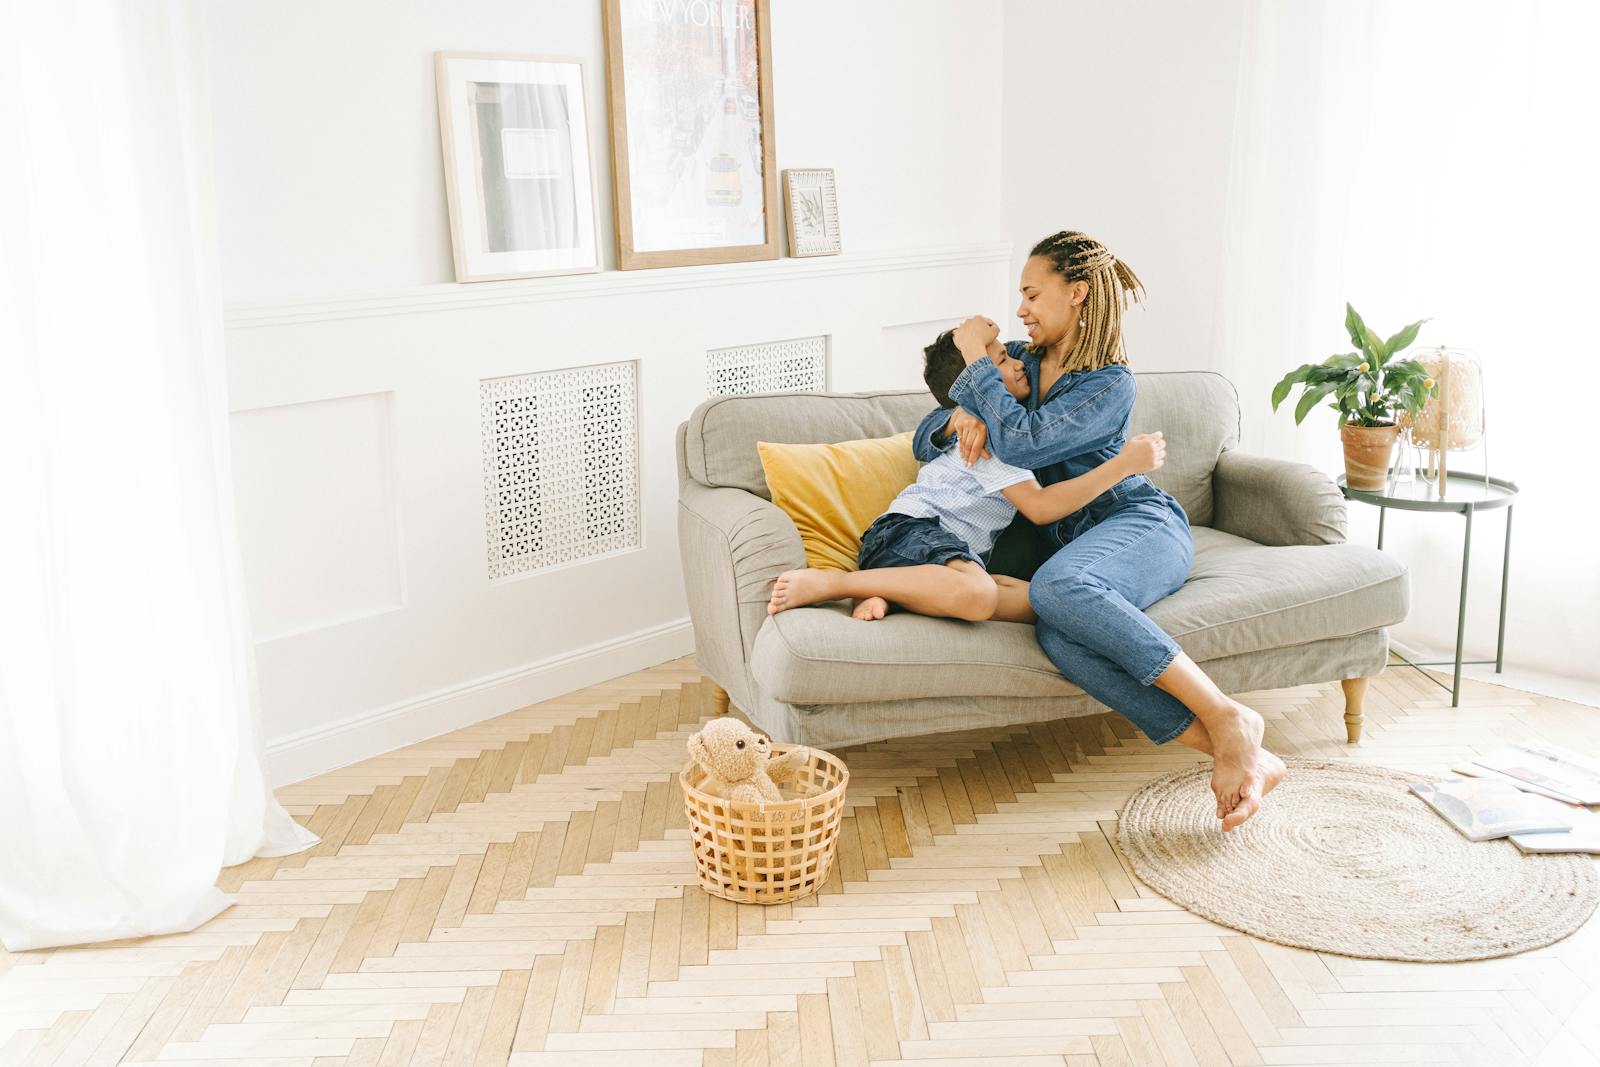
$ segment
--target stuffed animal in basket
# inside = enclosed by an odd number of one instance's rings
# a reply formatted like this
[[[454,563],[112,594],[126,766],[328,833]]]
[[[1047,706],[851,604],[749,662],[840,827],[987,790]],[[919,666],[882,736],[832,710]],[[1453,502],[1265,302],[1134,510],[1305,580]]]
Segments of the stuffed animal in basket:
[[[810,750],[798,746],[774,760],[771,741],[736,718],[722,717],[711,721],[688,740],[688,753],[708,772],[708,778],[698,787],[701,791],[740,803],[778,802],[784,799],[778,784],[793,780],[801,767],[806,766]]]

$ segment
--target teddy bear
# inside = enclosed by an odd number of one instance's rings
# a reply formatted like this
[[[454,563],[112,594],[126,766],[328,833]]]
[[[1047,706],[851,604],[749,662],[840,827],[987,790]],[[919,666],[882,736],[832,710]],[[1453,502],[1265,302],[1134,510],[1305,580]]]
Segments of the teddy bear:
[[[726,717],[712,720],[688,740],[688,752],[708,773],[708,778],[698,787],[701,791],[740,803],[778,802],[784,799],[778,787],[780,783],[791,781],[808,760],[810,751],[803,747],[797,747],[773,760],[771,741],[736,718]]]

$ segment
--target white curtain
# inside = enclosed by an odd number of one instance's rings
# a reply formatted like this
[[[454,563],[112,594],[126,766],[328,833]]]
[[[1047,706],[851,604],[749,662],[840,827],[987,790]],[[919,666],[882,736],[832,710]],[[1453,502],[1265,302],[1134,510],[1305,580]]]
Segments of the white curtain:
[[[254,667],[231,499],[227,406],[210,189],[209,124],[192,18],[182,0],[9,0],[0,7],[0,39],[9,44],[0,77],[0,356],[0,865],[0,939],[10,951],[185,930],[204,922],[229,904],[214,884],[220,868],[260,855],[284,855],[316,842],[270,797],[261,771]]]
[[[1320,408],[1297,430],[1290,405],[1271,415],[1268,397],[1272,383],[1297,364],[1350,349],[1341,324],[1347,299],[1386,337],[1407,322],[1430,316],[1417,345],[1444,344],[1476,350],[1486,369],[1490,473],[1518,480],[1523,492],[1514,521],[1507,664],[1579,678],[1600,679],[1600,558],[1593,549],[1599,517],[1592,428],[1600,419],[1600,362],[1592,309],[1600,286],[1600,65],[1591,53],[1600,33],[1600,6],[1585,0],[1533,0],[1513,5],[1465,0],[1256,0],[1247,20],[1226,225],[1221,347],[1246,409],[1246,447],[1340,471],[1342,460],[1332,413]],[[1436,652],[1454,646],[1462,531],[1459,517],[1397,515],[1389,523],[1385,545],[1406,560],[1413,574],[1413,615],[1395,634],[1405,643]],[[1492,512],[1474,522],[1468,654],[1493,658],[1504,512]],[[1371,543],[1377,520],[1373,509],[1351,506],[1352,537]]]

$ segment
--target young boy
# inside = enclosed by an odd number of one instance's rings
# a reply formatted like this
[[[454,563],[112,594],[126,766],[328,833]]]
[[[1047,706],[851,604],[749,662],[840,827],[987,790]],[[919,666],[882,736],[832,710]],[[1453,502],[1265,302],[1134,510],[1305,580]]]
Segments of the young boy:
[[[1117,456],[1080,477],[1042,488],[1030,472],[988,456],[967,467],[953,444],[921,469],[918,480],[906,488],[864,534],[856,572],[813,569],[792,570],[778,576],[768,606],[769,614],[831,600],[855,598],[854,618],[875,621],[894,609],[967,620],[1036,621],[1028,600],[1028,582],[986,572],[984,563],[997,537],[1019,511],[1036,525],[1051,523],[1081,509],[1124,478],[1159,468],[1164,461],[1165,442],[1160,432],[1132,437]],[[955,407],[947,392],[966,365],[950,330],[925,348],[925,381],[941,407]],[[1023,364],[1007,355],[992,324],[987,331],[987,352],[1002,374],[1006,388],[1020,402],[1028,398],[1030,386]]]

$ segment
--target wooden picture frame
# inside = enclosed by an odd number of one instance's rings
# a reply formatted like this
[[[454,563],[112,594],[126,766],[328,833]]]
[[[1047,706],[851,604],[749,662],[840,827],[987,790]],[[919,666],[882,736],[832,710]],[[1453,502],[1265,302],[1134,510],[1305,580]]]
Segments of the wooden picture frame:
[[[798,258],[841,254],[842,247],[834,170],[828,168],[795,168],[782,171],[789,255]]]
[[[712,0],[691,4],[663,5],[626,0],[602,0],[613,167],[613,197],[617,266],[621,270],[778,259],[779,252],[778,179],[774,136],[769,0]]]
[[[595,272],[600,271],[598,198],[590,143],[583,62],[577,58],[440,51],[435,53],[436,91],[455,276],[457,283]]]

